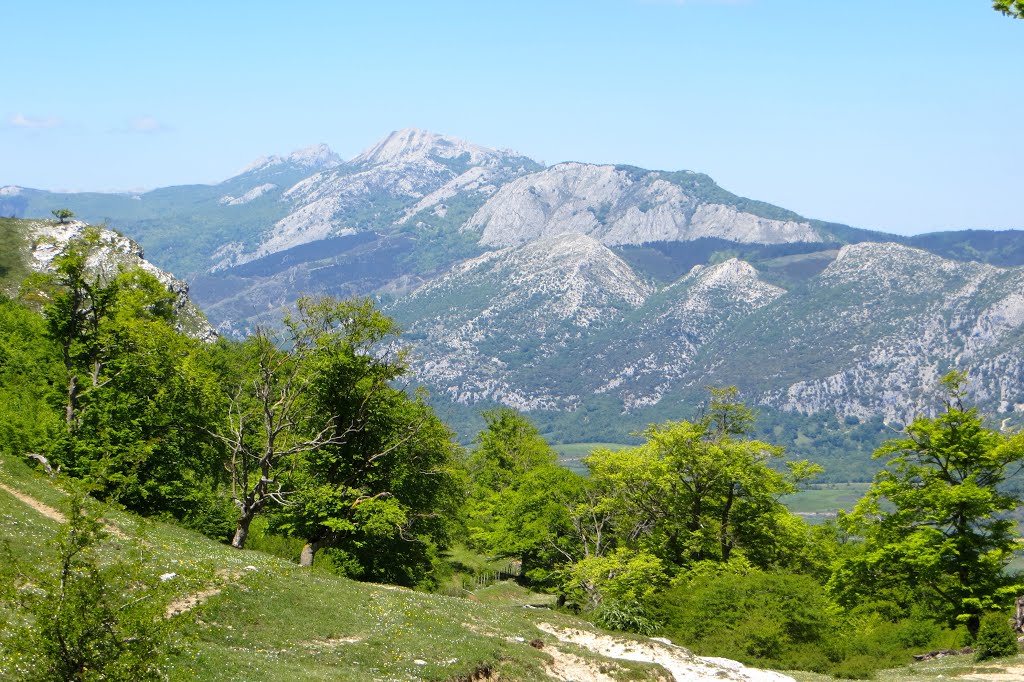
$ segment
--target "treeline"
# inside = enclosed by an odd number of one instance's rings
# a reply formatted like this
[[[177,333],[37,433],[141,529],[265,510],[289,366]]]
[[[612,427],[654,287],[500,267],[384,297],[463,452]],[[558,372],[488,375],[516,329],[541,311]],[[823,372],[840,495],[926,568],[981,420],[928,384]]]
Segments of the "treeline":
[[[147,516],[175,521],[238,547],[256,544],[351,577],[433,589],[445,571],[445,550],[458,546],[513,561],[524,585],[556,594],[560,604],[613,629],[670,636],[703,654],[720,655],[775,668],[816,670],[855,678],[908,660],[910,653],[963,647],[990,630],[1010,633],[1004,614],[1024,587],[1006,568],[1016,548],[1016,527],[1009,515],[1019,504],[1005,484],[1024,462],[1024,437],[987,429],[975,410],[963,404],[963,374],[944,379],[947,399],[938,418],[917,420],[874,455],[885,464],[864,500],[834,524],[812,527],[778,501],[822,472],[809,461],[785,461],[783,449],[754,436],[754,416],[732,388],[714,388],[697,418],[650,425],[635,448],[593,451],[583,476],[558,465],[556,454],[526,417],[508,409],[491,410],[470,452],[456,445],[448,428],[403,380],[410,368],[394,323],[366,300],[303,299],[276,330],[258,330],[245,341],[200,342],[176,330],[173,298],[155,278],[139,270],[99,274],[88,266],[98,237],[89,231],[53,262],[54,274],[26,279],[18,297],[0,299],[0,454],[16,456],[41,455],[59,474],[73,477],[93,495]]]
[[[834,524],[812,526],[787,510],[778,499],[819,474],[820,467],[803,460],[782,462],[782,449],[749,436],[755,415],[739,401],[734,388],[713,389],[700,419],[649,426],[641,446],[618,451],[596,450],[585,461],[587,476],[556,466],[556,455],[524,417],[508,410],[491,411],[469,462],[468,526],[470,542],[482,551],[519,560],[527,583],[557,593],[561,602],[609,628],[648,634],[665,634],[702,654],[723,656],[773,668],[813,670],[843,677],[868,677],[876,669],[906,664],[914,653],[976,646],[980,657],[1017,652],[1008,617],[1024,584],[1006,569],[1016,550],[1017,527],[1010,515],[1020,502],[1005,485],[1024,463],[1024,434],[1009,435],[985,428],[976,410],[963,405],[964,374],[952,373],[943,380],[947,398],[939,417],[912,422],[903,438],[890,441],[874,454],[886,463],[863,500]]]
[[[410,396],[399,384],[408,367],[393,322],[364,300],[309,299],[301,301],[277,333],[262,329],[243,342],[205,343],[177,331],[173,295],[154,277],[139,269],[104,274],[89,265],[99,243],[99,232],[89,231],[53,261],[53,274],[26,279],[17,298],[0,300],[0,453],[44,456],[52,468],[76,480],[93,495],[144,515],[168,519],[243,548],[254,518],[264,516],[277,534],[302,539],[305,564],[326,548],[354,576],[409,585],[429,583],[432,563],[457,532],[464,483],[459,450],[446,427],[417,396]]]

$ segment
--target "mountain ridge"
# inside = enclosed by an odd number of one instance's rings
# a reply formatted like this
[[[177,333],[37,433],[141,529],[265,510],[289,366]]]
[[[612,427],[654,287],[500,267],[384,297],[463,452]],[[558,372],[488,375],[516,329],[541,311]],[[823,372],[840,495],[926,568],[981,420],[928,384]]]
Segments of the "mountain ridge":
[[[805,444],[814,419],[848,435],[864,424],[904,423],[933,404],[935,379],[952,368],[972,371],[970,389],[983,408],[1014,421],[1024,416],[1024,331],[1021,267],[1024,263],[1024,231],[959,231],[903,237],[807,218],[786,209],[730,193],[700,172],[647,170],[626,165],[567,162],[547,167],[509,150],[495,150],[416,128],[391,133],[345,162],[323,145],[272,158],[216,185],[157,189],[139,196],[61,195],[12,187],[0,188],[0,210],[45,213],[66,204],[79,215],[107,218],[146,244],[158,263],[179,263],[193,283],[192,294],[222,332],[242,337],[256,325],[278,323],[282,310],[301,294],[376,295],[408,330],[407,338],[420,358],[416,377],[430,388],[466,437],[476,411],[501,403],[529,411],[555,440],[613,438],[653,421],[676,417],[702,401],[705,384],[736,384],[789,444]]]

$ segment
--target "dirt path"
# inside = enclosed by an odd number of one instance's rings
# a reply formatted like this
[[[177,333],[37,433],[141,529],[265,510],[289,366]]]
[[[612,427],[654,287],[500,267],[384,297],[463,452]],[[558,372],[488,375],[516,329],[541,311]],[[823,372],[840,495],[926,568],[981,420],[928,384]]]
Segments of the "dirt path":
[[[67,523],[67,518],[62,512],[41,502],[27,494],[21,492],[3,483],[0,483],[0,490],[4,491],[28,506],[40,514],[57,522],[63,524]],[[128,537],[120,528],[107,521],[100,519],[105,529],[113,536],[124,539]]]
[[[1024,665],[1012,666],[1001,671],[989,673],[983,672],[970,673],[956,678],[967,681],[990,682],[1019,682],[1024,679]]]
[[[44,516],[62,524],[67,522],[66,518],[62,513],[55,509],[38,501],[34,498],[0,482],[0,489],[6,492]]]
[[[216,571],[214,583],[199,591],[180,597],[167,605],[164,617],[169,618],[186,613],[206,602],[210,598],[220,594],[223,588],[239,580],[249,571],[257,571],[256,567],[248,566],[243,569],[238,570],[220,569]]]
[[[538,628],[564,642],[584,648],[606,658],[654,663],[666,670],[676,682],[713,682],[794,682],[793,678],[775,672],[749,668],[735,661],[717,658],[698,657],[666,640],[654,639],[643,641],[634,641],[577,629],[564,629],[542,622]],[[556,662],[548,672],[558,679],[576,679],[564,676],[565,668],[574,669],[582,660],[563,651],[552,655]],[[595,676],[579,679],[600,679]],[[576,668],[577,674],[582,671]]]

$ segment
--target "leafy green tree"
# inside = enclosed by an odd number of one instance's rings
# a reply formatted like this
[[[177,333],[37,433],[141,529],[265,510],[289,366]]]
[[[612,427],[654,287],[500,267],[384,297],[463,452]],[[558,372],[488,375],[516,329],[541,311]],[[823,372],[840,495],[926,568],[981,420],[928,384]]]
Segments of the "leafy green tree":
[[[207,432],[220,410],[218,383],[204,345],[175,331],[174,295],[153,276],[138,268],[103,274],[88,265],[100,242],[99,231],[89,228],[54,261],[55,274],[48,278],[36,278],[26,286],[40,288],[49,302],[44,307],[49,335],[57,347],[63,368],[65,435],[54,444],[54,460],[64,471],[82,479],[97,496],[118,501],[141,514],[169,514],[214,535],[222,534],[224,507],[218,493],[222,449]]]
[[[50,454],[50,444],[60,437],[64,424],[61,410],[63,373],[57,346],[48,338],[45,318],[21,303],[0,297],[0,453],[14,455],[33,453]]]
[[[88,260],[99,244],[99,231],[88,228],[81,238],[70,243],[65,252],[53,260],[54,275],[34,281],[31,286],[44,288],[50,300],[44,309],[51,335],[59,344],[66,373],[65,421],[69,434],[74,434],[77,427],[78,405],[83,388],[90,380],[93,388],[98,387],[106,349],[101,331],[102,324],[110,313],[118,294],[118,282],[105,281],[88,267]]]
[[[915,599],[927,599],[939,619],[964,623],[976,635],[981,613],[1002,607],[1023,586],[1003,571],[1014,554],[1018,534],[1009,513],[1018,507],[1019,499],[1004,491],[1003,484],[1020,470],[1024,457],[1024,434],[1009,435],[986,428],[976,409],[963,404],[966,375],[954,371],[941,380],[946,393],[941,414],[933,418],[918,417],[906,430],[906,437],[888,442],[874,456],[887,459],[887,468],[877,475],[871,489],[850,514],[841,516],[840,522],[849,533],[865,538],[855,555],[840,562],[831,582],[834,591],[848,604],[854,604],[869,594],[884,594],[906,606]]]
[[[485,427],[477,436],[477,445],[470,457],[469,466],[475,492],[478,496],[485,497],[515,484],[518,478],[527,472],[538,467],[557,464],[557,454],[548,444],[529,420],[515,410],[503,407],[483,412]]]
[[[599,608],[607,599],[623,603],[637,603],[644,604],[650,601],[658,590],[664,588],[668,582],[664,565],[660,559],[647,551],[634,551],[621,547],[603,556],[590,556],[572,564],[566,570],[566,578],[562,586],[570,599],[591,609]]]
[[[496,545],[496,539],[487,536],[494,531],[500,516],[497,507],[508,502],[508,494],[503,502],[501,498],[506,491],[515,492],[527,473],[539,467],[554,466],[557,461],[557,454],[547,443],[533,424],[524,416],[512,409],[503,407],[483,412],[485,427],[477,436],[476,445],[467,462],[469,477],[468,520],[470,541],[480,549],[506,555]]]
[[[522,572],[537,584],[551,584],[556,566],[562,562],[580,559],[564,540],[571,533],[572,523],[570,512],[581,491],[581,480],[579,476],[557,464],[557,453],[550,447],[527,417],[510,408],[499,408],[482,413],[486,426],[477,436],[477,444],[467,463],[469,475],[468,524],[470,542],[479,549],[494,555],[520,560]]]
[[[536,586],[548,588],[562,586],[565,568],[588,558],[602,556],[614,546],[609,516],[601,509],[594,488],[587,479],[564,467],[554,464],[543,464],[524,473],[513,486],[507,487],[490,500],[489,525],[486,530],[475,528],[477,541],[490,554],[517,559],[520,563],[522,575]]]
[[[397,326],[367,299],[338,300],[324,297],[300,299],[295,313],[286,317],[281,339],[259,329],[241,348],[246,369],[232,380],[229,414],[216,433],[228,448],[232,496],[239,511],[232,546],[243,548],[251,521],[270,506],[281,510],[279,529],[307,540],[301,562],[311,564],[318,550],[369,536],[379,541],[398,537],[411,540],[411,529],[432,526],[431,537],[441,538],[442,501],[455,489],[449,464],[455,459],[448,431],[427,408],[389,384],[406,372],[404,351],[396,345]]]
[[[1003,613],[991,613],[984,616],[980,622],[979,631],[975,647],[975,660],[980,661],[1016,655],[1020,650],[1017,638],[1017,634],[1010,625],[1010,619]]]
[[[592,479],[609,493],[619,537],[651,550],[675,568],[708,559],[729,562],[735,548],[740,548],[761,566],[784,565],[794,560],[808,533],[803,523],[791,517],[779,501],[780,496],[795,491],[797,483],[817,473],[818,468],[805,462],[787,462],[788,473],[781,473],[770,465],[771,460],[781,456],[781,448],[759,441],[742,438],[753,418],[749,409],[737,402],[735,388],[713,389],[707,415],[697,422],[670,422],[649,427],[645,433],[648,442],[641,447],[617,451],[598,450],[586,460]]]
[[[158,579],[146,577],[138,565],[120,562],[104,566],[96,554],[105,534],[98,520],[84,512],[81,496],[74,496],[68,506],[68,523],[61,529],[56,542],[57,574],[30,575],[18,594],[29,620],[20,629],[16,629],[2,647],[6,665],[5,678],[37,682],[98,682],[102,680],[128,682],[166,679],[166,652],[177,624],[163,615],[169,596]]]
[[[374,388],[359,381],[338,391],[371,391],[361,406],[363,415],[347,415],[348,422],[359,427],[343,441],[309,452],[302,459],[294,483],[294,491],[281,511],[279,528],[305,540],[299,564],[311,566],[318,551],[329,547],[354,561],[360,578],[410,585],[424,581],[437,551],[449,545],[463,499],[463,478],[458,465],[458,447],[452,442],[451,433],[427,406],[398,389],[383,387]],[[327,394],[339,401],[337,392]]]
[[[67,221],[74,217],[75,214],[69,209],[65,208],[61,208],[52,210],[51,212],[58,221],[59,224],[66,224]]]
[[[1005,15],[1016,18],[1024,18],[1024,0],[993,0],[993,8]]]

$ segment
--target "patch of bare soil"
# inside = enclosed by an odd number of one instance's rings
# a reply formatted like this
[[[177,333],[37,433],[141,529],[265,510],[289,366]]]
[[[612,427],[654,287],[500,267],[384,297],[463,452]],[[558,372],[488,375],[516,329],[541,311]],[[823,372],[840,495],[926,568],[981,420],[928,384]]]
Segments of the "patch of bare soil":
[[[998,672],[974,672],[960,677],[957,679],[985,682],[1019,682],[1024,679],[1024,665],[1017,665],[1003,669]]]
[[[2,483],[0,483],[0,489],[6,492],[42,515],[64,525],[68,521],[63,513],[54,508],[47,505],[24,493]],[[117,527],[111,523],[103,521],[103,526],[110,534],[122,539],[129,537]]]
[[[545,671],[548,675],[556,680],[569,681],[586,680],[594,682],[615,682],[615,678],[609,675],[595,662],[558,649],[554,647],[549,647],[544,650],[552,657],[552,661],[545,666]]]
[[[307,641],[302,643],[303,647],[316,650],[333,649],[344,645],[360,643],[364,639],[355,635],[348,637],[334,637]]]
[[[542,622],[536,626],[543,631],[556,637],[560,642],[572,644],[589,650],[606,658],[652,663],[658,665],[671,675],[675,682],[723,681],[742,682],[794,682],[793,678],[776,672],[749,668],[740,663],[726,659],[699,657],[665,639],[632,640],[572,628],[564,629]],[[592,673],[588,675],[567,676],[555,677],[562,680],[601,679]],[[550,652],[554,647],[544,649]]]
[[[6,492],[44,516],[62,524],[67,522],[66,517],[59,511],[39,501],[32,497],[2,483],[0,483],[0,489]]]
[[[216,587],[212,587],[180,598],[169,603],[165,611],[165,618],[171,618],[188,612],[205,602],[208,599],[220,593],[221,589]]]
[[[216,572],[217,578],[221,585],[211,585],[204,589],[181,597],[169,603],[165,611],[165,618],[171,618],[188,612],[195,608],[222,591],[222,584],[237,581],[244,573],[244,571],[230,571],[226,569],[221,569]],[[247,568],[254,570],[252,566]]]

